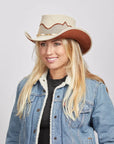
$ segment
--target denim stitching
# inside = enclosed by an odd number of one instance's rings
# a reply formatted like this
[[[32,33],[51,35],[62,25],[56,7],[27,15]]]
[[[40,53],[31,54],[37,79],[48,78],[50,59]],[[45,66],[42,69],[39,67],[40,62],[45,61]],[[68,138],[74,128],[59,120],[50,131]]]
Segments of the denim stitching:
[[[82,144],[81,137],[80,139],[80,134],[79,133],[80,133],[78,128],[78,133],[77,132],[78,136],[79,139],[80,143],[81,144]]]

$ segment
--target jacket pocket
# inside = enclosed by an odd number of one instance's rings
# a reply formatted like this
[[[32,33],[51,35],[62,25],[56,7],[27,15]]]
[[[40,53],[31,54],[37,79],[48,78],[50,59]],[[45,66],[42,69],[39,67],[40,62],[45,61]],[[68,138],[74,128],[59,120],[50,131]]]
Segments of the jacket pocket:
[[[74,128],[78,127],[77,128],[82,126],[84,124],[88,124],[90,120],[92,108],[93,108],[93,105],[86,101],[82,110],[79,115],[79,117],[75,120],[74,121],[70,118],[68,118],[70,119],[66,118],[66,121],[70,127]]]

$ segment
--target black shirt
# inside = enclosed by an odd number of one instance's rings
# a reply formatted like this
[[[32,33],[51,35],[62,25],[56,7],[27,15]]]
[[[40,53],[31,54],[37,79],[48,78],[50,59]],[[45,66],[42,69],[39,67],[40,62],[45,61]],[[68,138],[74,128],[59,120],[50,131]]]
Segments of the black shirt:
[[[55,80],[50,78],[49,74],[47,75],[48,89],[48,96],[45,107],[43,112],[40,128],[39,139],[38,144],[49,144],[50,128],[50,111],[52,100],[54,89],[63,82],[65,81],[66,77],[65,75],[65,77],[61,79],[57,79]]]

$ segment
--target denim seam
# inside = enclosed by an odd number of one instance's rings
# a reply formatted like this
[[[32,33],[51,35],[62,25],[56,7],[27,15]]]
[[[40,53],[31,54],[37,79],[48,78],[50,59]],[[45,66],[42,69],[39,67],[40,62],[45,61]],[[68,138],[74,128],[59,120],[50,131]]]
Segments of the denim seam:
[[[78,133],[78,139],[79,137],[80,144],[82,144],[82,141],[81,141],[79,129],[76,131],[78,131],[77,135]]]
[[[94,101],[97,96],[98,88],[99,87],[101,83],[98,83],[96,86],[94,97]]]
[[[45,93],[41,94],[33,93],[31,93],[31,96],[40,96],[38,97],[45,95]]]

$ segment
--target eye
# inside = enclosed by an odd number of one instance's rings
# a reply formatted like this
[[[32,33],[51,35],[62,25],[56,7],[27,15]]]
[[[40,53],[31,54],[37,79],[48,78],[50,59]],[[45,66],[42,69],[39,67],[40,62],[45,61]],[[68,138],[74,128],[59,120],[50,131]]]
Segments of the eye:
[[[45,47],[46,45],[46,43],[45,42],[41,42],[40,45],[41,47]]]
[[[60,46],[62,44],[59,42],[54,42],[55,47],[56,46]]]

